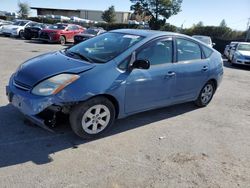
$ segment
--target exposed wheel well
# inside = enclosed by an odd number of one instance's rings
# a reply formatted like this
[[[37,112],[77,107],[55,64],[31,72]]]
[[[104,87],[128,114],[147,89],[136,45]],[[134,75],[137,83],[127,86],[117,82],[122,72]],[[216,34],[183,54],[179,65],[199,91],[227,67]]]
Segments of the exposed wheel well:
[[[212,82],[215,88],[216,91],[217,88],[217,83],[216,79],[211,79],[207,82]]]

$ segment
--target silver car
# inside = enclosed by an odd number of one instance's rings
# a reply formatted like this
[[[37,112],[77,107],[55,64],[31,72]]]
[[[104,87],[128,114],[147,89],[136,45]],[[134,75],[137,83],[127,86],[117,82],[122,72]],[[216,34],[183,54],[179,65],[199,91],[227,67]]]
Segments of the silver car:
[[[237,47],[232,48],[234,49],[234,53],[232,59],[232,64],[237,64],[246,65],[250,66],[250,43],[244,42],[239,42],[237,46]]]
[[[212,41],[211,37],[207,36],[199,35],[193,35],[192,37],[206,44],[211,47],[213,47],[215,44],[216,43],[212,43]]]

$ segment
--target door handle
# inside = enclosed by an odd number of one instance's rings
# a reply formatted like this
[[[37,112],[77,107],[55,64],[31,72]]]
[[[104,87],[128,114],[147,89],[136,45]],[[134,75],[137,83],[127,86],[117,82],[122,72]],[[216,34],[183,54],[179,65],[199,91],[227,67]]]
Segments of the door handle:
[[[203,66],[202,70],[205,71],[209,70],[208,69],[208,66]]]
[[[170,71],[166,74],[165,79],[168,78],[173,77],[177,74],[175,72],[171,71]]]

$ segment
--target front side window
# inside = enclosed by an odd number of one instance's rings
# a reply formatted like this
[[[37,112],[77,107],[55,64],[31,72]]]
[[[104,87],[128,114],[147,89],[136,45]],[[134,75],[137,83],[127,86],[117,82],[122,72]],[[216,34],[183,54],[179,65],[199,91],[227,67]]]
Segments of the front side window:
[[[116,57],[143,39],[144,37],[136,35],[133,35],[121,33],[116,33],[110,32],[87,40],[72,47],[66,51],[66,53],[75,54],[79,54],[75,56],[83,57],[86,61],[86,59],[95,63],[105,63]]]
[[[172,55],[173,53],[173,48],[172,39],[170,40],[160,41],[154,42],[150,45],[147,47],[143,49],[138,53],[137,58],[138,59],[148,60],[150,63],[150,65],[156,65],[168,63],[172,63],[173,59]]]
[[[24,26],[29,22],[27,21],[17,21],[12,25],[20,26]]]
[[[201,50],[198,44],[194,42],[184,39],[176,39],[177,47],[177,57],[178,61],[186,61],[202,59]]]

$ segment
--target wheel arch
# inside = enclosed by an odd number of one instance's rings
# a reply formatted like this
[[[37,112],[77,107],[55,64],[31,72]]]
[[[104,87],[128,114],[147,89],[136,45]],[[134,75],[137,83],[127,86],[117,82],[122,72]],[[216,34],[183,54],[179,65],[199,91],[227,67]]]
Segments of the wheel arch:
[[[88,99],[87,100],[98,97],[104,97],[111,101],[115,108],[115,118],[117,118],[119,114],[120,110],[119,104],[117,99],[113,96],[109,94],[98,94],[100,95],[96,95]]]
[[[217,85],[217,80],[213,78],[207,81],[212,83],[213,83],[213,84],[215,88],[216,91],[218,84]]]

